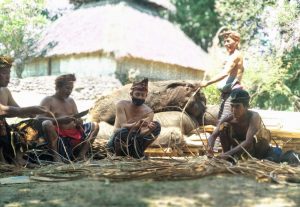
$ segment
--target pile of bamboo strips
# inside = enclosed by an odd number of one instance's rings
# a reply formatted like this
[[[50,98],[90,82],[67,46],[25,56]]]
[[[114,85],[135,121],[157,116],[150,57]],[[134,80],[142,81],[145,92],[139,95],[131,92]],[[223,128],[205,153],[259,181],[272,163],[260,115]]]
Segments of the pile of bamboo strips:
[[[38,181],[64,181],[84,178],[88,178],[98,180],[105,180],[111,182],[116,182],[134,180],[155,180],[159,181],[164,180],[180,180],[195,179],[210,175],[221,174],[229,174],[249,176],[256,178],[258,182],[273,182],[277,183],[296,182],[300,182],[300,167],[294,167],[289,165],[273,163],[269,161],[252,159],[239,161],[235,164],[217,158],[209,159],[205,156],[198,157],[164,158],[156,158],[148,160],[137,160],[129,158],[123,158],[119,157],[109,158],[99,161],[91,161],[87,163],[77,163],[70,165],[52,165],[52,168],[43,168],[37,169],[31,179]]]

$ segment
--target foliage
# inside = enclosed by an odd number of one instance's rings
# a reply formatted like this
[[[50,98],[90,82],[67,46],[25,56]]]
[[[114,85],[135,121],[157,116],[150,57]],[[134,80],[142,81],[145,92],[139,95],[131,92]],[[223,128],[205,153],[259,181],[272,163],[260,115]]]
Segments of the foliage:
[[[243,82],[247,89],[251,95],[251,106],[266,109],[284,110],[291,109],[291,105],[292,101],[291,91],[285,84],[285,79],[287,71],[286,67],[282,67],[282,62],[280,58],[269,56],[271,57],[256,57],[251,59],[248,64],[247,69],[244,76]]]
[[[208,47],[211,46],[212,40],[214,36],[219,27],[219,22],[217,16],[217,14],[214,9],[215,5],[215,0],[173,0],[176,7],[176,14],[170,14],[169,17],[170,20],[180,25],[181,29],[192,39],[203,49],[207,51]]]
[[[283,66],[287,68],[287,75],[285,78],[285,84],[290,88],[294,95],[300,97],[300,60],[300,45],[297,47],[293,48],[293,50],[285,55],[283,57]]]
[[[24,61],[28,59],[29,54],[33,52],[35,45],[41,30],[46,23],[46,19],[41,14],[43,8],[44,0],[2,0],[0,3],[0,11],[0,53],[3,54],[10,55],[15,58],[15,65],[17,76],[20,78],[24,68]]]
[[[214,85],[210,85],[204,88],[202,91],[205,95],[207,101],[207,105],[219,105],[221,101],[220,96],[220,92],[215,85],[214,83]]]
[[[46,17],[48,20],[53,21],[57,20],[59,18],[69,12],[73,10],[74,9],[74,5],[69,4],[68,0],[51,1],[47,0],[46,2],[45,8],[42,12],[42,15]]]
[[[257,40],[256,37],[259,32],[264,26],[264,22],[262,18],[262,14],[266,7],[273,5],[277,1],[275,0],[254,1],[244,0],[216,0],[216,10],[219,15],[220,19],[220,24],[234,30],[238,30],[242,37],[241,43],[247,46],[252,44],[250,42]]]
[[[274,6],[269,8],[265,10],[264,14],[262,16],[265,22],[265,26],[264,30],[268,38],[269,44],[270,50],[278,56],[282,56],[283,54],[292,50],[294,46],[299,45],[300,33],[299,29],[300,23],[300,2],[298,3],[294,1],[278,1]]]
[[[299,45],[295,47],[289,53],[285,54],[282,58],[283,63],[283,67],[287,68],[287,72],[284,81],[285,85],[290,89],[292,94],[292,98],[294,102],[294,110],[296,111],[300,111],[300,60],[300,45]]]
[[[83,4],[87,4],[88,3],[102,1],[100,0],[69,0],[70,3],[76,5],[74,6],[79,6]]]

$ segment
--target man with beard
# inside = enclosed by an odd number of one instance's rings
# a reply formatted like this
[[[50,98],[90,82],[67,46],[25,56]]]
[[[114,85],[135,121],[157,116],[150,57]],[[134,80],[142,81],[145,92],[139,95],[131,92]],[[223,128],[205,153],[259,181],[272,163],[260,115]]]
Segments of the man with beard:
[[[224,38],[224,45],[229,55],[226,60],[223,67],[222,71],[215,77],[208,81],[202,81],[200,86],[205,87],[214,83],[219,82],[218,88],[221,92],[221,98],[222,100],[218,116],[219,120],[224,117],[230,113],[230,95],[231,91],[238,88],[242,89],[241,82],[244,71],[243,60],[243,56],[241,52],[240,52],[238,48],[240,41],[240,36],[238,32],[232,31],[224,31],[220,36]]]
[[[21,147],[19,141],[14,138],[11,134],[11,130],[6,121],[5,117],[22,117],[20,118],[29,117],[33,117],[38,114],[44,113],[48,113],[46,109],[42,107],[38,106],[25,107],[21,108],[16,102],[13,97],[10,91],[7,87],[10,80],[10,76],[12,64],[13,60],[10,57],[0,56],[0,162],[6,162],[7,160],[11,161],[17,165],[23,166],[28,163],[23,159],[23,155],[24,155],[21,151]]]
[[[118,156],[130,156],[136,158],[144,158],[144,152],[149,145],[156,139],[160,132],[161,128],[160,124],[153,120],[154,114],[151,108],[144,104],[146,98],[148,94],[148,79],[145,79],[140,82],[133,83],[130,93],[132,100],[122,100],[117,103],[116,108],[116,117],[114,127],[114,133],[108,142],[107,146],[109,150],[113,153]]]
[[[81,119],[75,116],[78,112],[77,107],[74,100],[70,96],[74,86],[76,79],[74,74],[65,74],[67,75],[62,75],[56,78],[55,82],[56,88],[56,93],[43,99],[41,105],[53,113],[55,119],[48,114],[39,115],[38,118],[43,121],[42,125],[46,140],[48,141],[48,146],[53,156],[53,161],[60,162],[62,156],[66,159],[71,159],[86,160],[86,155],[98,133],[99,127],[97,123],[91,123],[91,122],[83,124]]]

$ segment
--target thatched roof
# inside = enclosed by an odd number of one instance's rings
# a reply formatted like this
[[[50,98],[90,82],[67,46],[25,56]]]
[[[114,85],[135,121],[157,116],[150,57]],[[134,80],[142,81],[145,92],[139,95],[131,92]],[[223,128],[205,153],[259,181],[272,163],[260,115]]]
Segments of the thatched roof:
[[[175,12],[176,11],[176,7],[172,4],[170,0],[126,0],[128,1],[132,1],[138,3],[146,4],[150,5],[155,6],[158,8],[166,9],[170,11]],[[93,2],[109,2],[114,3],[118,1],[127,1],[125,0],[69,0],[69,2],[77,6],[87,4]],[[52,0],[46,0],[49,1],[54,1]]]
[[[173,12],[177,11],[176,10],[176,7],[169,1],[171,0],[144,0],[150,3],[154,4],[161,7]]]
[[[38,57],[46,57],[63,56],[79,54],[86,54],[98,52],[102,53],[111,54],[118,58],[137,58],[145,60],[171,64],[197,69],[204,70],[208,68],[207,64],[208,55],[189,38],[176,26],[166,20],[130,5],[127,3],[124,2],[116,4],[109,4],[93,7],[80,8],[63,16],[54,22],[47,30],[37,49]]]

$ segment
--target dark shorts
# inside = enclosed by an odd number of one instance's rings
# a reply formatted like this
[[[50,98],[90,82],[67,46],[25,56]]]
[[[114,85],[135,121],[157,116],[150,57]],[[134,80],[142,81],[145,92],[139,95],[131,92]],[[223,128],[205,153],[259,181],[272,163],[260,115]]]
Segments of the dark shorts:
[[[160,133],[161,129],[161,125],[157,122],[154,123],[156,123],[156,127],[152,132],[151,134],[147,135],[140,135],[139,132],[135,131],[130,131],[130,130],[126,128],[122,128],[115,132],[109,140],[107,144],[107,148],[112,152],[119,156],[130,156],[136,158],[141,158],[144,156],[144,152],[149,145],[154,141]]]

